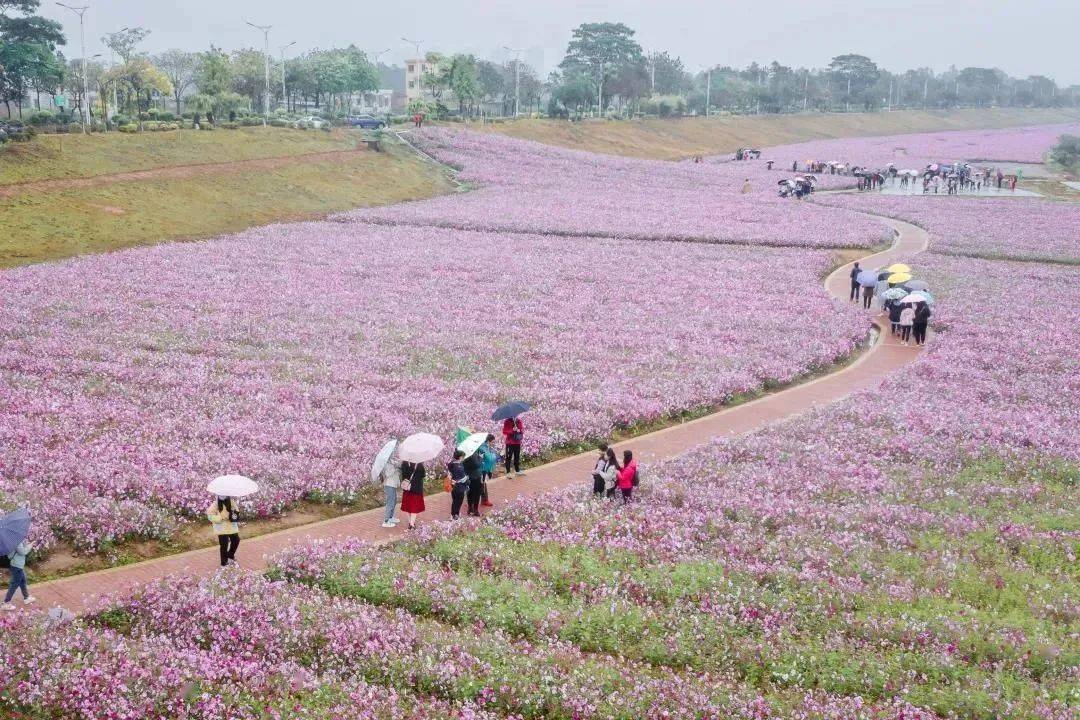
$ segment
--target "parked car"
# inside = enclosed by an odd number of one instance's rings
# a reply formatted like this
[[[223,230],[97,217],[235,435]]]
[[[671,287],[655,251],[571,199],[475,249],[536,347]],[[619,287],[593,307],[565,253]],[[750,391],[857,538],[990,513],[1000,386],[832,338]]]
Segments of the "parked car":
[[[317,116],[305,116],[300,118],[297,122],[306,124],[315,129],[322,129],[324,126],[329,125],[329,121]]]
[[[386,121],[369,115],[361,115],[357,116],[349,116],[345,118],[345,123],[350,126],[365,129],[378,129],[386,126]]]

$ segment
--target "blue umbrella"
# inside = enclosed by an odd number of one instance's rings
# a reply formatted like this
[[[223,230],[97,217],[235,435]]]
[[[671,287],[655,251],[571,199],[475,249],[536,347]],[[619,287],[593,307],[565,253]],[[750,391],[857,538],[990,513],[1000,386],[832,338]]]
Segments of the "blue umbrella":
[[[856,279],[861,286],[866,287],[872,287],[876,285],[878,281],[878,275],[876,271],[872,270],[863,270],[858,275]]]
[[[520,401],[512,401],[501,406],[494,411],[491,417],[493,421],[503,420],[509,418],[514,418],[532,409],[530,404]]]
[[[28,510],[23,507],[3,516],[0,520],[0,554],[6,555],[11,553],[27,537],[31,523],[31,518]]]

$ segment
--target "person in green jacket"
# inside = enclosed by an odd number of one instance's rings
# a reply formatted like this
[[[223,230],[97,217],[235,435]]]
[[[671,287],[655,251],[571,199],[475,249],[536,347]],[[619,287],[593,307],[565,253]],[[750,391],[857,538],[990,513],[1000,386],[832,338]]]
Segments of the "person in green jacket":
[[[11,602],[17,589],[21,591],[24,604],[34,603],[35,598],[29,594],[26,581],[25,564],[27,556],[32,551],[32,545],[23,540],[8,556],[10,563],[11,580],[2,608],[7,611],[14,611],[17,607]]]
[[[478,451],[479,457],[481,462],[482,480],[482,505],[488,507],[493,505],[489,499],[487,481],[491,479],[494,471],[498,463],[498,455],[494,447],[495,436],[489,433],[486,440],[481,446]]]

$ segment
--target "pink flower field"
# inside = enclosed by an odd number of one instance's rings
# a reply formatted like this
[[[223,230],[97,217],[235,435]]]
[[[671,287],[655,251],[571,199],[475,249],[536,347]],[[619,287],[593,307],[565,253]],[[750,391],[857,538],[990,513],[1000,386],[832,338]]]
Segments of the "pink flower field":
[[[340,219],[395,225],[414,225],[535,234],[824,248],[872,247],[886,241],[881,225],[868,218],[850,217],[839,223],[836,214],[812,205],[776,197],[777,181],[790,175],[766,170],[763,162],[700,164],[636,160],[555,148],[495,135],[430,128],[409,138],[435,157],[461,169],[459,179],[481,187],[467,194],[341,214]],[[822,186],[850,187],[852,178],[824,178]],[[749,178],[752,192],[741,194],[745,179]]]
[[[1080,134],[1080,124],[1060,124],[991,130],[954,131],[873,137],[845,138],[812,141],[763,149],[762,160],[776,160],[778,165],[790,167],[791,161],[798,161],[800,167],[809,160],[824,162],[834,161],[858,165],[881,166],[891,162],[902,168],[920,169],[929,163],[950,163],[958,161],[976,161],[1006,163],[1041,163],[1045,154],[1055,145],[1062,134]]]
[[[1022,199],[965,199],[950,197],[897,196],[853,194],[821,196],[815,201],[821,204],[883,215],[912,222],[925,228],[933,234],[933,250],[940,253],[981,257],[1073,263],[1080,263],[1080,204]]]
[[[0,439],[8,449],[0,463],[0,488],[7,503],[30,501],[46,546],[58,535],[88,549],[129,536],[168,538],[178,516],[201,514],[208,478],[235,471],[257,477],[264,489],[249,508],[260,516],[273,515],[304,498],[350,502],[369,484],[366,465],[384,439],[425,429],[446,435],[460,422],[488,428],[490,409],[509,398],[526,398],[539,408],[530,418],[527,453],[610,434],[613,428],[723,402],[772,382],[785,383],[848,354],[866,337],[866,322],[857,311],[832,304],[818,283],[831,261],[826,252],[595,240],[585,243],[557,238],[328,222],[267,227],[216,241],[158,247],[9,271],[0,275],[0,290],[7,299],[0,311]]]

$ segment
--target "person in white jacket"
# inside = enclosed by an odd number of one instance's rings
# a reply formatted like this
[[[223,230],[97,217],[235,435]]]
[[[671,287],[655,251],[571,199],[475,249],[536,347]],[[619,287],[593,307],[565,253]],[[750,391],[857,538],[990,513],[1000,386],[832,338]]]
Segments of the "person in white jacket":
[[[906,304],[900,315],[900,324],[902,344],[905,346],[909,345],[909,340],[914,320],[915,311],[911,304]]]
[[[392,457],[388,461],[380,474],[385,498],[383,528],[394,528],[400,520],[395,517],[398,495],[401,483],[401,466],[399,461]]]

